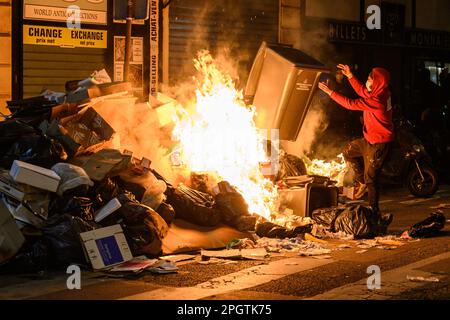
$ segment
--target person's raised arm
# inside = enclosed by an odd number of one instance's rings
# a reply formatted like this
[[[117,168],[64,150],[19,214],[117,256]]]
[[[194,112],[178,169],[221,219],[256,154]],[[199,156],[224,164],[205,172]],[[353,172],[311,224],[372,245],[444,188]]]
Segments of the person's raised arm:
[[[344,64],[340,64],[337,66],[348,79],[353,88],[358,95],[362,98],[369,98],[370,94],[364,85],[353,75],[349,66]]]

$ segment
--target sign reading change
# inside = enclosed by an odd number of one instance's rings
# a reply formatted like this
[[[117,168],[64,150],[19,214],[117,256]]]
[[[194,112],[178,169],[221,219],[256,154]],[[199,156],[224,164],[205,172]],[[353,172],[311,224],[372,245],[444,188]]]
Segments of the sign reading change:
[[[30,25],[24,25],[23,30],[23,44],[42,45],[68,47],[104,48],[107,48],[107,31],[103,30],[77,29],[73,29],[58,27],[54,27]]]
[[[24,0],[24,7],[23,11],[24,19],[54,21],[67,21],[70,16],[70,11],[67,10],[69,6],[76,6],[80,8],[80,22],[90,24],[100,24],[107,25],[107,0]]]

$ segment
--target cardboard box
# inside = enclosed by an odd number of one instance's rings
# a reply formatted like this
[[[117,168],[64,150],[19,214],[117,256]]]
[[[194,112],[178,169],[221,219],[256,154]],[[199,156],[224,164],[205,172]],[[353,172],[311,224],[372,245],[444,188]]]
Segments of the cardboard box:
[[[132,254],[120,225],[114,225],[109,227],[98,229],[80,234],[85,249],[94,269],[102,269],[116,265],[133,259]]]
[[[15,255],[19,250],[25,241],[25,239],[11,215],[9,210],[1,200],[0,203],[0,263],[5,261],[9,259]]]
[[[61,179],[54,171],[17,160],[15,160],[11,168],[10,173],[15,182],[23,183],[41,189],[53,192],[56,192]]]
[[[115,132],[111,126],[92,108],[90,107],[83,112],[81,116],[74,118],[71,122],[66,123],[65,128],[69,136],[77,143],[81,145],[85,148],[98,144],[102,142],[110,140],[113,136]]]
[[[2,192],[11,197],[19,201],[23,201],[25,194],[24,190],[22,189],[20,185],[15,182],[7,171],[1,171],[0,174],[0,192]]]
[[[343,189],[342,194],[346,197],[351,200],[355,200],[355,188],[353,187],[345,187],[344,185]]]
[[[121,204],[117,198],[113,198],[104,206],[94,214],[95,218],[95,222],[97,222],[97,223],[101,221],[112,213],[119,209],[121,206]]]

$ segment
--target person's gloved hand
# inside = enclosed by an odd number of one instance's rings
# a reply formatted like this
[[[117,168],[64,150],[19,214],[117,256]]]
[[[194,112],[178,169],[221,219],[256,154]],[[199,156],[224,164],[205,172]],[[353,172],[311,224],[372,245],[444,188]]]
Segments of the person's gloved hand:
[[[354,76],[353,75],[349,66],[348,65],[340,64],[336,67],[341,70],[342,70],[342,73],[349,79],[350,79]]]
[[[332,94],[333,90],[331,90],[325,82],[320,82],[322,83],[319,83],[318,87],[328,95],[330,96]]]

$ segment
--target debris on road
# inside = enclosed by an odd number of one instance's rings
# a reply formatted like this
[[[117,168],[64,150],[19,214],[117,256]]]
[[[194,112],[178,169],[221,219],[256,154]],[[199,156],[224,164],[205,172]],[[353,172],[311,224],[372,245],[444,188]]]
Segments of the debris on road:
[[[415,277],[407,275],[407,280],[414,282],[440,282],[440,280],[438,278],[434,277],[425,278],[423,277]]]
[[[423,238],[436,236],[441,230],[445,227],[446,219],[442,211],[436,211],[438,212],[431,213],[429,217],[422,221],[414,225],[408,230],[402,234],[402,238],[408,239],[409,238]]]
[[[159,257],[160,260],[164,260],[169,261],[175,263],[182,262],[186,261],[193,260],[197,257],[197,255],[183,254],[177,254],[175,255],[168,255]]]
[[[269,255],[265,248],[254,248],[250,249],[228,249],[217,251],[205,250],[201,250],[201,255],[202,259],[216,258],[227,259],[237,259],[260,260],[264,260]]]

